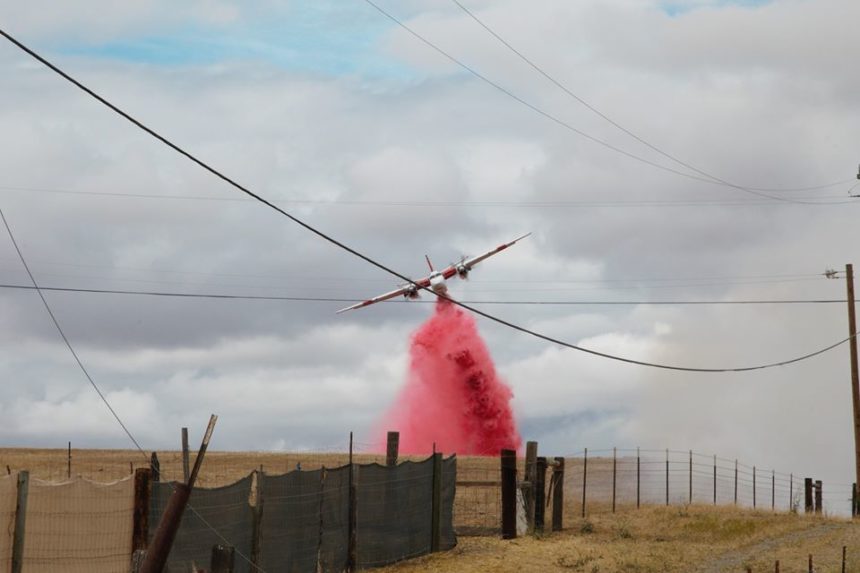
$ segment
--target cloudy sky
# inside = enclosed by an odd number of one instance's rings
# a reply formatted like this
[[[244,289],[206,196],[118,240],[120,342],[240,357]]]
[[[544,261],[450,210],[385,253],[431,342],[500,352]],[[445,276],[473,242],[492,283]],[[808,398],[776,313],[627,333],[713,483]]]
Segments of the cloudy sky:
[[[523,62],[452,1],[377,0],[383,9],[488,81],[445,58],[364,0],[328,2],[81,2],[73,4],[1,0],[0,26],[148,124],[264,197],[403,274],[421,276],[424,252],[441,265],[531,230],[533,236],[452,286],[452,295],[467,301],[637,301],[630,305],[481,305],[482,310],[572,343],[639,360],[698,367],[738,367],[788,359],[829,345],[848,335],[844,305],[648,305],[655,301],[844,298],[844,280],[826,280],[820,273],[857,259],[857,205],[848,198],[860,157],[860,75],[855,73],[860,5],[852,0],[749,2],[626,0],[463,1],[463,6],[573,94],[652,145],[709,175],[693,172],[619,130]],[[390,289],[399,282],[252,201],[99,105],[4,40],[0,44],[0,204],[41,286],[363,299]],[[345,446],[350,429],[366,445],[405,380],[409,334],[431,313],[430,304],[398,302],[335,316],[342,303],[158,298],[123,295],[47,292],[46,297],[92,375],[144,448],[176,447],[181,425],[198,435],[210,411],[221,416],[213,448],[270,450]],[[697,450],[841,482],[853,481],[848,346],[793,366],[740,374],[692,374],[632,366],[558,348],[480,318],[479,326],[515,395],[514,406],[523,433],[550,455],[617,445]],[[34,291],[1,288],[0,298],[0,446],[126,446],[131,445],[72,360]],[[8,238],[0,241],[0,284],[29,283]],[[764,196],[702,180],[715,177],[737,186],[769,189]]]

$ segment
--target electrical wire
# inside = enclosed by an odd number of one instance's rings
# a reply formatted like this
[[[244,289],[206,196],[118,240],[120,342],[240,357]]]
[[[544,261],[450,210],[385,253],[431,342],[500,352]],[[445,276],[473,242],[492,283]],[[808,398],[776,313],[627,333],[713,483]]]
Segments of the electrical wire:
[[[4,30],[0,28],[0,34],[20,49],[125,119],[208,172],[240,191],[269,207],[308,231],[358,258],[426,292],[435,294],[430,288],[417,285],[414,281],[329,235],[250,190],[157,132],[104,98],[10,35]],[[819,350],[791,359],[770,363],[744,367],[728,368],[696,368],[655,363],[623,357],[583,347],[537,332],[477,309],[468,305],[440,295],[444,299],[477,315],[527,335],[564,347],[607,359],[630,364],[667,370],[688,372],[711,373],[746,372],[784,366],[812,358],[835,348],[855,338],[857,333]]]
[[[734,184],[711,175],[704,177],[685,172],[666,166],[625,150],[597,137],[590,135],[555,115],[531,103],[478,71],[449,53],[420,34],[372,0],[363,0],[369,5],[420,41],[472,75],[528,108],[564,128],[606,148],[632,159],[670,173],[683,177],[707,183],[725,186],[750,194],[780,202],[815,205],[821,203],[816,201],[804,201],[786,198]],[[853,203],[853,201],[847,200],[840,203]]]
[[[588,109],[627,135],[668,159],[699,174],[712,179],[716,182],[725,183],[719,178],[678,158],[643,138],[622,125],[582,98],[549,74],[506,40],[492,28],[458,0],[450,0],[467,15],[520,59],[550,82]],[[745,189],[764,192],[786,192],[818,190],[845,184],[853,180],[851,178],[839,181],[813,186],[789,188],[770,188],[746,186],[741,186]],[[742,188],[733,184],[729,187]]]
[[[350,303],[361,302],[365,299],[346,298],[291,296],[240,295],[216,293],[186,293],[159,291],[118,290],[108,289],[33,286],[10,284],[0,284],[1,289],[35,290],[78,293],[132,295],[162,297],[243,300]],[[746,305],[769,304],[843,304],[848,301],[841,299],[783,299],[781,300],[697,300],[685,301],[681,300],[663,301],[581,301],[483,300],[459,301],[465,304],[498,305],[570,306],[655,305]],[[403,300],[382,301],[386,304],[436,304],[433,300]]]
[[[301,199],[275,198],[279,203],[304,206],[327,207],[375,207],[420,208],[571,208],[593,207],[597,208],[656,207],[686,207],[761,206],[790,205],[769,200],[715,199],[694,200],[688,199],[646,200],[630,199],[624,200],[511,201],[415,201],[393,200]],[[135,199],[154,199],[254,203],[251,199],[232,197],[189,195],[167,195],[163,194],[42,188],[15,186],[0,186],[0,191],[17,191],[31,193],[63,194],[77,196],[111,197]],[[813,197],[826,200],[809,203],[816,205],[824,205],[854,203],[849,200],[844,200],[845,194]]]
[[[65,344],[81,370],[91,385],[107,408],[129,438],[140,452],[145,456],[145,452],[114,409],[105,395],[89,373],[77,354],[55,316],[51,308],[28,266],[2,210],[0,208],[0,216],[17,254],[29,277],[33,284],[33,288],[38,294],[47,312]]]

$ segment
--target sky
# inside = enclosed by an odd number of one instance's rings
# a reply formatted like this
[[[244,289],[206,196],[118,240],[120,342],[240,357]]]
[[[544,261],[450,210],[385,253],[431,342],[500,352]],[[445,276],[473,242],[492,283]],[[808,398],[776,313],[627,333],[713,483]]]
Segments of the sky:
[[[481,309],[538,332],[595,350],[645,361],[705,368],[729,368],[788,360],[847,337],[845,305],[654,305],[647,302],[844,298],[846,283],[821,276],[856,259],[858,204],[849,198],[860,158],[859,76],[854,73],[860,5],[850,0],[731,2],[624,0],[463,1],[462,5],[569,91],[633,134],[709,176],[701,176],[618,129],[522,61],[450,0],[378,1],[377,5],[469,69],[443,56],[364,0],[329,2],[83,2],[68,4],[0,1],[0,26],[127,111],[254,191],[334,237],[408,276],[423,274],[425,253],[442,265],[530,231],[534,235],[450,286],[452,295],[465,301],[637,301],[628,305],[478,305]],[[360,299],[390,290],[399,282],[251,200],[135,128],[3,40],[0,44],[0,205],[40,286]],[[429,303],[396,302],[336,316],[343,303],[162,298],[46,291],[46,297],[84,364],[143,448],[177,448],[182,425],[199,437],[209,413],[219,413],[214,449],[277,450],[345,448],[350,430],[366,449],[378,441],[380,420],[406,381],[408,337],[433,310]],[[549,456],[614,446],[689,449],[839,483],[854,481],[848,345],[798,364],[748,373],[699,374],[660,370],[616,362],[561,348],[480,318],[480,330],[514,396],[513,406],[523,435]],[[125,448],[132,445],[80,372],[33,291],[0,288],[0,446]],[[0,241],[0,284],[29,284],[9,240]],[[763,197],[737,187],[770,189]],[[735,186],[701,181],[714,176]]]

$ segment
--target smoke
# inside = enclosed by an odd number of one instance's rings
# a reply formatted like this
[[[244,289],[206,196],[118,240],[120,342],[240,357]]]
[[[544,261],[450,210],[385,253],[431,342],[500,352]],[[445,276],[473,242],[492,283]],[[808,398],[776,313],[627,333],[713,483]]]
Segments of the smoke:
[[[512,391],[498,376],[488,350],[478,331],[473,317],[448,301],[439,299],[433,315],[412,336],[407,384],[385,418],[385,428],[400,431],[400,451],[409,454],[423,454],[432,451],[434,442],[438,451],[468,455],[495,455],[503,448],[518,449],[521,442],[510,405]]]

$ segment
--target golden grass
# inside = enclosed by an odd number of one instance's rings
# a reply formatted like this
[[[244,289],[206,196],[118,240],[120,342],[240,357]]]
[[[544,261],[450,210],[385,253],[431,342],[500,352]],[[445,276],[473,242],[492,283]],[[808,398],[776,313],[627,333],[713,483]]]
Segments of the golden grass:
[[[847,521],[713,506],[688,506],[684,507],[649,507],[592,515],[586,520],[568,519],[566,531],[539,537],[504,541],[496,537],[460,538],[458,547],[451,551],[417,559],[378,570],[379,573],[482,572],[511,572],[552,571],[599,573],[612,572],[673,573],[733,571],[743,573],[749,565],[757,572],[773,571],[775,559],[780,559],[782,572],[807,572],[807,554],[813,553],[817,564],[816,571],[839,571],[842,545],[849,546],[849,572],[860,573],[860,526]]]

